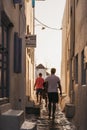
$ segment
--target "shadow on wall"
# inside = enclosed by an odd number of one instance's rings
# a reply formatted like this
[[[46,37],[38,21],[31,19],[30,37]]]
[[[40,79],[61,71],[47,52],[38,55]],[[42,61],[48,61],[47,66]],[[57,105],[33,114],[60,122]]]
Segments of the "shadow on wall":
[[[67,95],[63,95],[61,101],[60,100],[60,105],[62,112],[65,112],[65,105],[68,103],[70,103],[70,99]]]

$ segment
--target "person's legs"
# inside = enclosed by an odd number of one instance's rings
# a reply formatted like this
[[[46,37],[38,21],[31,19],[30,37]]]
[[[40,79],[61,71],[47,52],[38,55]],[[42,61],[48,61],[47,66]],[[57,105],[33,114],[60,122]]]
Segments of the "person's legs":
[[[56,103],[53,103],[53,110],[52,117],[54,120],[55,116],[56,106]]]
[[[48,105],[49,115],[49,119],[51,115],[51,102],[50,101]]]
[[[53,120],[55,117],[56,105],[57,102],[58,104],[58,93],[56,91],[55,94],[54,92],[52,96],[53,100],[52,98],[53,104],[53,106],[52,113],[53,111],[52,116]]]
[[[39,90],[40,94],[40,103],[41,105],[42,95],[42,89]]]
[[[36,91],[37,103],[38,101],[38,90],[36,90]]]
[[[45,107],[47,107],[47,95],[45,95]]]
[[[51,115],[51,107],[53,106],[51,106],[53,102],[53,96],[51,95],[53,95],[50,91],[48,94],[48,98],[49,104],[48,105],[49,115],[49,119]]]
[[[40,93],[40,103],[41,105],[42,96]]]
[[[37,103],[38,101],[38,93],[36,94],[37,98]]]

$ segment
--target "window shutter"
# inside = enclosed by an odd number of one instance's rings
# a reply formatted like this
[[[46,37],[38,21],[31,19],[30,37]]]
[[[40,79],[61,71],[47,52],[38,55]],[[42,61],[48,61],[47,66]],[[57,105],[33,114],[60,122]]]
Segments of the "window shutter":
[[[22,0],[13,0],[13,2],[14,4],[21,3]]]
[[[22,39],[18,37],[18,33],[16,31],[14,34],[14,73],[21,73],[22,65]]]

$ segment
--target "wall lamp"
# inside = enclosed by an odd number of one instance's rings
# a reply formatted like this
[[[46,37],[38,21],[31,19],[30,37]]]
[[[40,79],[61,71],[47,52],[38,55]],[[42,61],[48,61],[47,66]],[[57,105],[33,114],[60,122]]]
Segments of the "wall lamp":
[[[40,24],[36,24],[35,27],[40,26],[42,31],[43,30],[46,28],[46,27]]]

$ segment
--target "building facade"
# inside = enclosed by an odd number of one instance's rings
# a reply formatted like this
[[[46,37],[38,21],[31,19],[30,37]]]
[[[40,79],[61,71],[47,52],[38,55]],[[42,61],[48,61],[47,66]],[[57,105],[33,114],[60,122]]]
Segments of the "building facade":
[[[36,3],[32,3],[32,0],[26,0],[26,11],[25,9],[26,13],[26,33],[25,37],[26,45],[26,96],[28,100],[32,100],[33,98],[33,92],[34,80],[35,76],[34,78],[35,73],[34,75],[35,71],[33,70],[35,70],[34,65],[35,67],[34,62],[34,49],[36,46],[36,35],[34,33],[34,13],[35,11],[34,6],[36,5],[32,5]]]
[[[4,99],[11,103],[12,108],[17,109],[24,109],[25,99],[25,34],[26,26],[25,9],[25,5],[24,1],[21,0],[21,3],[17,2],[19,1],[11,0],[0,0],[0,97],[2,101],[0,102],[4,103]]]
[[[87,122],[86,124],[87,118],[87,111],[86,113],[87,107],[86,101],[87,99],[87,36],[86,38],[87,30],[87,23],[86,25],[87,15],[86,11],[87,5],[87,1],[85,0],[67,0],[65,9],[66,8],[64,12],[63,22],[63,26],[64,30],[65,28],[67,29],[63,31],[63,49],[65,50],[64,46],[66,45],[67,49],[66,48],[66,53],[67,57],[64,57],[62,54],[62,66],[64,62],[64,73],[62,70],[62,78],[65,82],[64,83],[65,88],[69,91],[65,91],[67,95],[68,95],[70,99],[70,103],[73,103],[75,106],[75,115],[73,119],[76,125],[78,130],[86,130],[87,128]],[[68,77],[67,72],[69,72],[69,77]],[[67,40],[68,39],[69,39],[68,42],[66,42]],[[69,63],[68,61],[67,59],[69,59]],[[63,61],[65,60],[66,62]],[[68,34],[68,38],[67,37]],[[66,74],[66,78],[65,76]],[[68,82],[67,81],[68,78]]]
[[[49,75],[49,73],[47,73],[47,68],[42,64],[37,65],[35,69],[35,78],[37,78],[39,76],[39,73],[42,73],[42,77],[45,79]],[[48,74],[48,75],[47,75]]]
[[[65,107],[65,104],[69,102],[70,102],[69,91],[70,87],[69,89],[70,74],[69,72],[70,66],[69,68],[70,60],[69,56],[70,52],[70,17],[68,16],[70,16],[69,12],[70,14],[69,10],[70,10],[69,0],[67,0],[66,3],[65,7],[64,12],[62,23],[62,54],[61,69],[61,80],[62,90],[64,95],[64,99],[62,101],[62,105],[61,103],[62,111]]]

